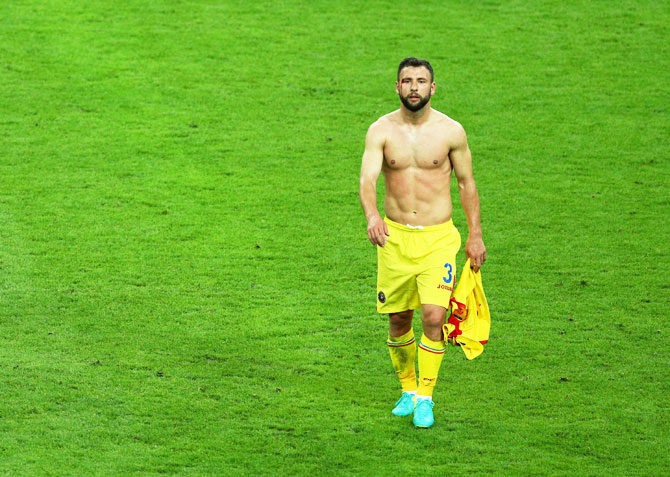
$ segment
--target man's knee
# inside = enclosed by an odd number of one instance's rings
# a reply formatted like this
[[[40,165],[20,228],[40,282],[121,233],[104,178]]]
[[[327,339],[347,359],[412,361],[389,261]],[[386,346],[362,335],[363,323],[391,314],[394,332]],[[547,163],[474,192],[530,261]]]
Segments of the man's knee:
[[[413,310],[409,310],[405,311],[396,313],[391,313],[389,314],[389,318],[392,323],[406,323],[407,321],[411,321],[413,314]]]
[[[432,307],[427,307],[422,310],[422,322],[424,326],[437,327],[441,327],[445,323],[446,317],[446,308],[439,306],[430,306]]]
[[[389,314],[389,329],[391,336],[397,337],[403,335],[408,332],[411,327],[413,314],[413,310],[409,310],[401,312]]]

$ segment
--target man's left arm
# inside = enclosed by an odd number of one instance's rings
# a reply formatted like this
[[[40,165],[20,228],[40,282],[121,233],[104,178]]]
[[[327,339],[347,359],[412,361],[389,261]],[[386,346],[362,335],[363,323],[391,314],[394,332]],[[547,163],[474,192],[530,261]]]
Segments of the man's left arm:
[[[482,237],[482,232],[480,220],[480,203],[476,185],[473,174],[471,154],[467,141],[467,137],[462,127],[458,125],[455,142],[450,152],[450,158],[458,183],[460,198],[468,223],[469,233],[465,248],[466,256],[471,259],[471,267],[477,272],[486,259],[486,249]]]

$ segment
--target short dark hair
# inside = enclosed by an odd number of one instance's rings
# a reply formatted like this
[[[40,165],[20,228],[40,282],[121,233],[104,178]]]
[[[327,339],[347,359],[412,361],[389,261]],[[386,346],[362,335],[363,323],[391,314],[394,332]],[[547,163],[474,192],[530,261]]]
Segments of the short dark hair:
[[[429,71],[431,75],[431,84],[434,78],[434,74],[433,69],[431,65],[427,60],[414,57],[408,57],[403,59],[400,63],[398,68],[397,79],[400,80],[400,73],[403,68],[408,67],[426,67]]]

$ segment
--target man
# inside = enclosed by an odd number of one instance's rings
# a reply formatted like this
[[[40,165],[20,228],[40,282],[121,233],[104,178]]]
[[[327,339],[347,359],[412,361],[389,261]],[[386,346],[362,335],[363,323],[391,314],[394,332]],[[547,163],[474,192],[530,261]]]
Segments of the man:
[[[403,393],[392,412],[400,416],[414,414],[413,421],[417,427],[429,427],[434,423],[432,394],[445,348],[443,328],[456,277],[455,257],[462,241],[451,220],[452,212],[450,181],[452,168],[457,178],[461,202],[467,218],[469,233],[465,248],[466,256],[471,259],[471,266],[477,271],[486,259],[486,251],[482,238],[479,197],[473,175],[470,152],[464,130],[459,123],[431,108],[430,100],[436,89],[432,67],[428,61],[412,57],[403,59],[398,68],[396,90],[401,102],[400,109],[383,116],[371,125],[367,133],[360,178],[360,199],[367,221],[367,232],[371,243],[378,248],[377,310],[389,314],[389,338],[387,342],[394,367],[401,384]],[[420,307],[423,331],[418,347],[419,382],[417,387],[415,368],[416,347],[412,326],[413,312]],[[385,219],[380,216],[376,200],[376,183],[381,171],[384,175],[386,190],[384,202]]]

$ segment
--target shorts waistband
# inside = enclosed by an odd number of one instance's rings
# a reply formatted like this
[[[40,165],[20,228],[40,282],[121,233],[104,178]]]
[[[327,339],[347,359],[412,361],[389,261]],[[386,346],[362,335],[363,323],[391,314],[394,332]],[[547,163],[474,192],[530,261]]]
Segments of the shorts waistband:
[[[384,217],[384,220],[387,224],[390,227],[401,230],[411,232],[423,232],[438,231],[447,230],[455,227],[451,219],[441,224],[426,226],[412,226],[408,224],[404,225],[393,221],[387,217]]]

